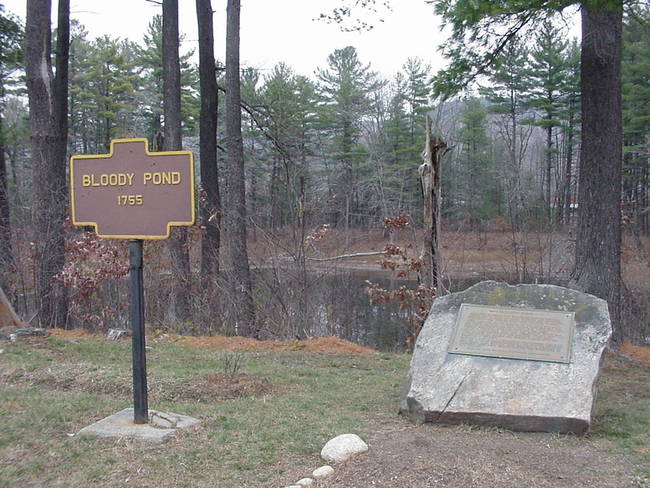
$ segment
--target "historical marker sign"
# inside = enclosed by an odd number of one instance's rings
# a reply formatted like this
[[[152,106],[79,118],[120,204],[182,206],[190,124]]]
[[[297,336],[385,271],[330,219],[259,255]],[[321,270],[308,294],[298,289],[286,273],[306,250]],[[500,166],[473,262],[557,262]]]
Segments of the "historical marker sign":
[[[191,226],[195,220],[194,164],[192,152],[187,151],[152,152],[147,151],[147,139],[118,139],[111,141],[110,154],[73,156],[70,161],[71,209],[73,225],[93,226],[98,237],[130,239],[129,250],[131,286],[131,310],[133,369],[134,423],[143,424],[148,423],[148,407],[144,316],[143,257],[143,239],[168,239],[172,226]]]
[[[111,141],[110,154],[72,156],[70,164],[71,200],[73,225],[94,226],[98,237],[129,239],[162,239],[169,238],[171,227],[193,225],[195,218],[194,166],[193,154],[188,151],[148,152],[146,139],[119,139]]]
[[[448,349],[449,353],[569,363],[571,355],[571,347],[574,331],[574,312],[568,312],[462,304],[457,318],[454,332]]]

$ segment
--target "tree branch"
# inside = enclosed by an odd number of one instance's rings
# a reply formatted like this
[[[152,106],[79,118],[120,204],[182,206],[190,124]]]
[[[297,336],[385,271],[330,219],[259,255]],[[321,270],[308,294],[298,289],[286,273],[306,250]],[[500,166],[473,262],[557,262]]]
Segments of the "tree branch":
[[[377,251],[373,252],[366,252],[350,254],[346,254],[337,256],[322,258],[313,258],[307,257],[306,259],[310,261],[318,262],[331,261],[352,258],[370,256],[379,255],[383,255],[387,253],[384,251]]]

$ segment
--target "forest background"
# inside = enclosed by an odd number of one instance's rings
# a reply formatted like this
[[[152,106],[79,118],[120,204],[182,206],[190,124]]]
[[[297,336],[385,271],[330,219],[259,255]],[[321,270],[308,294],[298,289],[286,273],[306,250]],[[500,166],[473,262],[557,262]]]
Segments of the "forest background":
[[[334,50],[313,75],[301,74],[282,62],[269,71],[248,67],[236,70],[241,96],[242,129],[244,213],[221,220],[235,195],[236,166],[226,160],[235,154],[221,100],[228,97],[226,66],[217,62],[214,72],[220,102],[212,108],[217,144],[214,171],[218,206],[204,180],[205,161],[198,164],[197,183],[201,185],[202,205],[198,224],[170,250],[187,256],[187,273],[177,273],[163,243],[147,243],[148,322],[157,326],[185,331],[280,337],[300,337],[309,317],[306,291],[318,280],[314,270],[315,260],[363,251],[364,235],[389,244],[393,260],[377,264],[393,269],[402,264],[417,276],[422,207],[419,175],[427,115],[433,119],[435,132],[453,149],[443,159],[442,184],[443,236],[456,243],[472,240],[484,248],[491,239],[505,250],[500,267],[491,269],[492,276],[522,282],[566,282],[574,241],[581,126],[579,41],[569,38],[567,24],[558,16],[549,18],[533,31],[519,34],[499,55],[498,62],[460,95],[441,102],[434,89],[436,73],[420,59],[406,56],[402,70],[389,79],[383,78],[350,46]],[[127,324],[125,277],[128,271],[125,243],[101,239],[65,224],[64,242],[65,258],[48,280],[53,288],[46,300],[39,290],[39,257],[51,251],[42,235],[55,223],[41,211],[48,197],[38,190],[44,176],[33,163],[22,47],[25,22],[2,9],[2,52],[0,56],[1,147],[2,285],[23,316],[47,326],[84,327],[99,330]],[[67,155],[106,153],[111,139],[128,136],[146,137],[158,150],[169,143],[165,113],[163,19],[156,15],[139,43],[110,36],[94,38],[74,19],[70,30],[66,146]],[[641,9],[624,18],[622,63],[624,159],[621,197],[623,230],[634,255],[646,256],[650,226],[648,198],[648,159],[650,139],[650,11]],[[202,105],[199,70],[190,51],[179,57],[182,147],[203,155],[199,135]],[[249,296],[252,305],[242,305],[236,293],[239,271],[220,260],[239,248],[229,237],[234,221],[245,222],[255,278]],[[648,338],[648,281],[645,288],[630,285],[625,294],[622,330],[626,340],[642,342]],[[66,307],[46,305],[55,294]],[[251,308],[247,318],[240,317],[241,308]]]

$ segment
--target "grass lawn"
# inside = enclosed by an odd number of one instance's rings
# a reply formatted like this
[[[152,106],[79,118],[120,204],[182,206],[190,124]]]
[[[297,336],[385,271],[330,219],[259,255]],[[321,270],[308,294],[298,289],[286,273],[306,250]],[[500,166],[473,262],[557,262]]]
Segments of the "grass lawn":
[[[95,338],[62,339],[50,337],[23,343],[1,345],[4,350],[0,357],[0,486],[132,486],[253,487],[280,478],[287,468],[302,464],[308,467],[318,467],[320,448],[334,435],[350,432],[368,436],[376,423],[389,422],[395,416],[400,388],[408,366],[408,356],[391,354],[365,355],[334,355],[294,352],[227,352],[184,347],[170,343],[151,341],[148,348],[149,404],[151,408],[194,416],[202,420],[199,426],[180,432],[171,441],[158,445],[128,440],[96,439],[73,436],[80,428],[131,405],[131,342],[109,342]],[[241,373],[265,378],[271,383],[270,392],[254,397],[247,395],[231,399],[219,398],[219,392],[211,392],[209,384],[195,384],[206,395],[196,395],[190,385],[197,376],[222,372],[234,355],[242,355]]]
[[[320,465],[319,452],[326,441],[338,434],[352,432],[368,437],[378,426],[403,425],[396,415],[398,400],[410,357],[404,354],[343,355],[274,351],[228,352],[184,346],[170,342],[151,340],[148,347],[149,407],[193,416],[202,420],[200,425],[181,432],[164,444],[151,444],[123,439],[96,439],[75,436],[80,428],[131,405],[131,342],[113,342],[87,337],[68,339],[51,337],[12,344],[0,343],[0,436],[0,487],[117,486],[159,487],[239,487],[284,486],[287,473],[303,467],[306,474]],[[609,357],[604,370],[594,430],[589,436],[602,439],[614,451],[630,456],[638,466],[650,466],[650,404],[648,393],[650,370],[647,364]],[[253,395],[244,390],[224,395],[220,384],[209,382],[215,373],[223,373],[241,358],[240,372],[269,380]],[[650,472],[639,469],[640,484],[650,478]]]

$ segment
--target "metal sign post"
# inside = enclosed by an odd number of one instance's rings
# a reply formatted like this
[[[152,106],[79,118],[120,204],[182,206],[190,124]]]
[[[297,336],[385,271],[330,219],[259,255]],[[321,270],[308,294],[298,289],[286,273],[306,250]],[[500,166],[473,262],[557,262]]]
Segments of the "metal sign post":
[[[98,155],[79,155],[71,157],[70,166],[71,210],[73,224],[79,226],[93,226],[98,237],[129,239],[130,284],[131,298],[130,320],[132,329],[134,424],[148,424],[147,374],[146,369],[143,277],[143,239],[164,239],[170,237],[171,227],[192,225],[195,220],[194,162],[192,153],[188,151],[148,152],[146,139],[119,139],[111,141],[110,153]]]
[[[138,239],[129,241],[130,277],[131,305],[132,347],[133,379],[134,423],[139,424],[148,423],[148,407],[146,361],[144,315],[143,263],[143,241]]]

